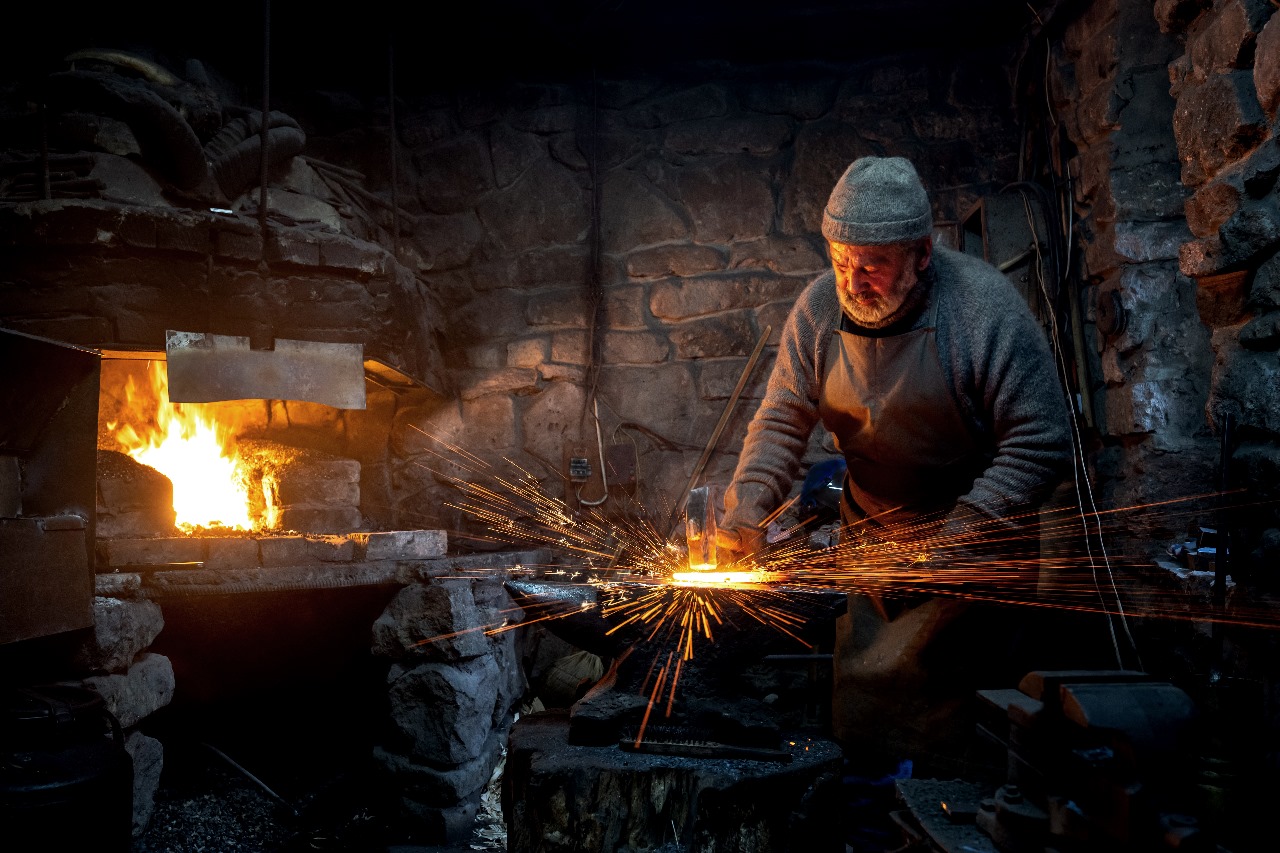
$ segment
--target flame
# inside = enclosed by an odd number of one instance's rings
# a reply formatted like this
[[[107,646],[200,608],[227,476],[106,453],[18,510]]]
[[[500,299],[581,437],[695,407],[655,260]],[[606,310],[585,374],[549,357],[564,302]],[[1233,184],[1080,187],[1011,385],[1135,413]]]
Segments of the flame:
[[[230,430],[219,425],[204,405],[169,403],[166,364],[160,361],[152,361],[150,368],[151,395],[138,391],[131,376],[124,392],[131,410],[145,418],[138,408],[148,408],[147,396],[155,398],[154,427],[141,436],[132,425],[126,425],[115,431],[115,438],[132,458],[161,472],[173,482],[173,500],[177,525],[187,530],[198,527],[221,527],[247,530],[252,528],[247,484],[239,469],[239,462]]]

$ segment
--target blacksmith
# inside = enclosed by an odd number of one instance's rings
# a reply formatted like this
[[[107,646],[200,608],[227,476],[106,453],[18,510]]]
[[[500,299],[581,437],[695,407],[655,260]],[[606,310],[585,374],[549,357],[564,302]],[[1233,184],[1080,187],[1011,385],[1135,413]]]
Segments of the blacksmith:
[[[979,259],[933,244],[930,200],[912,163],[902,158],[863,157],[852,163],[832,191],[821,222],[833,267],[806,287],[789,314],[765,396],[750,426],[727,499],[722,545],[748,554],[761,546],[759,523],[785,499],[795,481],[812,429],[820,419],[847,461],[841,510],[846,533],[889,527],[900,537],[914,520],[937,519],[933,534],[964,536],[977,528],[994,540],[1001,529],[1014,531],[1070,469],[1070,415],[1045,334],[1003,274]],[[867,596],[851,595],[849,614],[837,625],[833,727],[849,753],[915,761],[917,769],[935,775],[964,771],[974,726],[968,709],[976,688],[1016,685],[981,682],[996,675],[1012,638],[1009,622],[956,597],[919,597],[889,608]]]

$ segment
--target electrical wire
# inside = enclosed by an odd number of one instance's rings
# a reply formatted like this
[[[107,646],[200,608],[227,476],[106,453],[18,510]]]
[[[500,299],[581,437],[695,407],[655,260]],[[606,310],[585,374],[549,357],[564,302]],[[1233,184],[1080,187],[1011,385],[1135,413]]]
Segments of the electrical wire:
[[[582,489],[580,486],[576,491],[576,496],[580,505],[591,507],[603,505],[609,497],[607,474],[598,411],[598,404],[593,399],[593,409],[595,430],[597,442],[602,483],[602,496],[597,500],[587,500],[582,497]]]
[[[1116,611],[1129,644],[1138,662],[1138,668],[1142,668],[1141,654],[1131,632],[1106,548],[1100,516],[1089,480],[1082,439],[1074,414],[1070,419],[1072,433],[1074,482],[1083,530],[1086,552],[1099,601],[1107,618],[1107,623],[1118,668],[1124,669],[1123,657],[1115,630],[1115,625],[1099,580],[1097,563],[1094,556],[1089,527],[1089,513],[1093,516],[1097,531],[1098,545],[1115,602]],[[1050,310],[1053,348],[1059,373],[1063,380],[1063,389],[1070,398],[1070,386],[1065,380],[1067,372],[1057,320],[1044,283],[1044,275],[1037,275],[1037,282],[1044,293]],[[1029,201],[1024,195],[1024,206],[1038,262],[1040,260],[1039,239]],[[1081,490],[1082,480],[1088,497],[1088,510]],[[1038,263],[1038,269],[1043,269],[1043,265]]]

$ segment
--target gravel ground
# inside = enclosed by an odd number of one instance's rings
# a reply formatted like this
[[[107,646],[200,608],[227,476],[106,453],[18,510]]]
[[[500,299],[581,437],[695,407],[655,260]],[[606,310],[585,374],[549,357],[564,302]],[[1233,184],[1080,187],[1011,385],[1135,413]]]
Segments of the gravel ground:
[[[348,851],[364,853],[464,853],[506,850],[506,835],[500,807],[500,776],[497,772],[484,796],[473,836],[466,844],[453,847],[430,846],[397,819],[394,795],[374,777],[371,766],[331,766],[327,773],[312,767],[297,767],[292,774],[273,767],[269,784],[288,804],[280,803],[206,747],[191,742],[166,743],[166,764],[152,820],[145,834],[135,842],[133,853],[300,853],[304,851]]]
[[[464,853],[506,850],[506,836],[500,808],[500,773],[496,773],[484,798],[473,838],[456,848],[434,847],[400,816],[398,793],[372,759],[384,712],[364,699],[371,692],[356,678],[309,686],[286,684],[275,690],[257,690],[235,701],[166,709],[144,722],[144,731],[164,744],[164,766],[149,828],[134,844],[133,853],[313,853],[317,851],[350,851],[354,853]]]

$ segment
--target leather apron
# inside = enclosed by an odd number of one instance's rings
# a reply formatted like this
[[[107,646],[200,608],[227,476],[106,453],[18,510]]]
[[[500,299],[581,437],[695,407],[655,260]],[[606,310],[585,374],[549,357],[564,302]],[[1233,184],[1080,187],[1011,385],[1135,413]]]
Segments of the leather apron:
[[[990,462],[959,409],[944,374],[936,341],[938,300],[931,294],[923,327],[894,335],[874,337],[837,329],[827,357],[818,408],[825,427],[831,432],[848,465],[842,503],[842,520],[846,525],[861,519],[894,524],[950,510]],[[974,647],[986,630],[974,630],[973,608],[969,602],[933,597],[913,600],[890,615],[877,599],[851,593],[848,613],[837,622],[834,661],[833,730],[849,752],[882,758],[953,756],[973,733],[973,722],[958,710],[972,699],[975,686],[970,666],[984,650]]]

